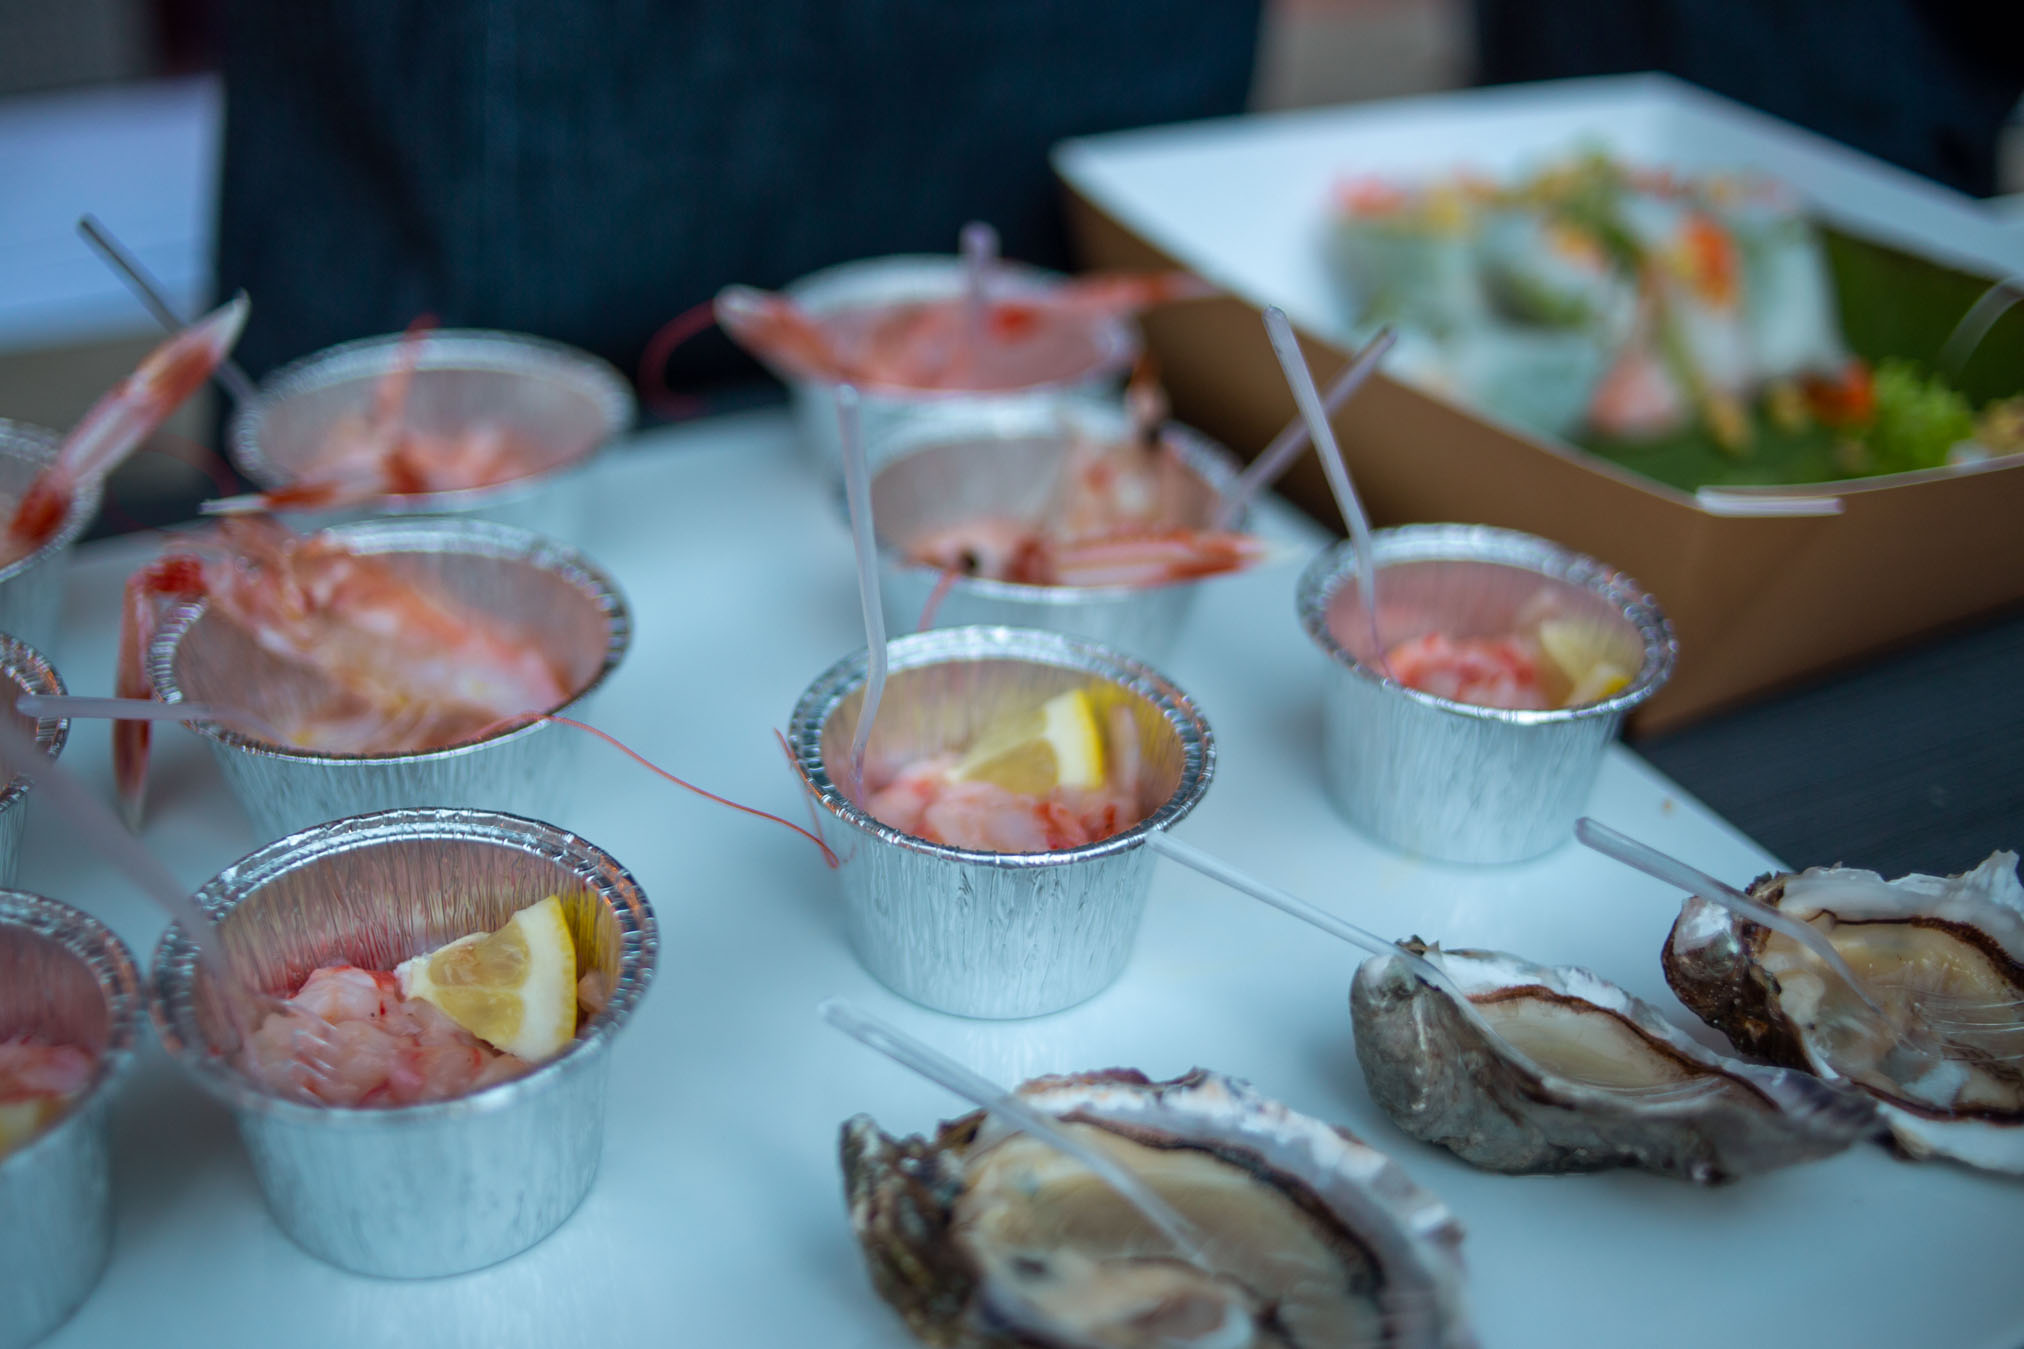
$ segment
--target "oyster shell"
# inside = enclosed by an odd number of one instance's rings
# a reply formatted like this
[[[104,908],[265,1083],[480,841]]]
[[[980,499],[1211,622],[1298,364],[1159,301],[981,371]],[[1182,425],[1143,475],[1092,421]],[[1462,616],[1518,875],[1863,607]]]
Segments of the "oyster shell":
[[[1031,1081],[1018,1094],[1125,1162],[1202,1233],[1210,1272],[1187,1261],[1140,1213],[1071,1158],[979,1111],[943,1125],[934,1138],[886,1136],[867,1115],[843,1126],[842,1158],[852,1222],[878,1291],[927,1344],[975,1349],[1334,1349],[1362,1345],[1462,1349],[1475,1344],[1460,1301],[1459,1227],[1439,1200],[1414,1185],[1393,1162],[1346,1134],[1261,1097],[1241,1082],[1201,1070],[1164,1083],[1121,1070]]]
[[[1855,1085],[1874,1097],[1896,1148],[1910,1157],[1944,1156],[1986,1169],[2024,1174],[2024,886],[2019,885],[2016,853],[1997,852],[1969,873],[1947,878],[1913,875],[1888,883],[1875,872],[1836,867],[1762,876],[1750,888],[1751,897],[1805,919],[1823,931],[1899,1027],[1921,1026],[1937,1034],[1939,1055],[1906,1053],[1833,974],[1799,944],[1701,899],[1689,898],[1669,934],[1663,957],[1667,979],[1683,1002],[1745,1052]]]
[[[1407,1134],[1446,1147],[1471,1164],[1504,1173],[1576,1172],[1632,1166],[1709,1185],[1833,1154],[1878,1130],[1868,1099],[1803,1073],[1729,1060],[1694,1041],[1648,1005],[1583,969],[1541,966],[1502,952],[1442,949],[1413,941],[1404,945],[1440,967],[1469,1002],[1467,1007],[1419,975],[1400,957],[1373,957],[1361,966],[1350,990],[1357,1052],[1372,1096]]]

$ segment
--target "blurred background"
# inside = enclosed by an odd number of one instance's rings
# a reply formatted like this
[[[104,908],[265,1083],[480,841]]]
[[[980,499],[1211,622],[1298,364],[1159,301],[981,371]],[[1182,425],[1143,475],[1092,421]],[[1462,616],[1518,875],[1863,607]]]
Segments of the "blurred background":
[[[211,296],[222,94],[217,71],[221,0],[0,0],[0,239],[0,415],[58,427],[70,425],[95,396],[130,369],[158,335],[138,305],[74,232],[79,212],[92,211],[141,258],[184,312],[195,313]],[[1486,0],[1267,0],[1250,102],[1264,110],[1394,97],[1458,87],[1480,76],[1476,24],[1529,19],[1530,10]],[[208,483],[166,454],[143,454],[120,472],[101,532],[177,515]],[[184,409],[157,448],[198,457],[179,437],[211,443],[216,410],[202,396]],[[2013,117],[1998,157],[1996,185],[2001,192],[2024,191],[2024,127]],[[1523,53],[1501,42],[1494,58],[1522,76],[1553,33],[1542,23]]]

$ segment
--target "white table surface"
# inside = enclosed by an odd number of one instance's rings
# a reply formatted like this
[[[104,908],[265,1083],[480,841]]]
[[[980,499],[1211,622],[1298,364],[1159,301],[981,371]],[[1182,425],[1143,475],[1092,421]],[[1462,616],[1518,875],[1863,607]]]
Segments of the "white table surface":
[[[903,1346],[911,1341],[871,1291],[844,1213],[835,1137],[846,1116],[868,1110],[891,1131],[918,1131],[964,1107],[817,1023],[813,1006],[843,993],[1002,1080],[1125,1064],[1168,1077],[1200,1064],[1232,1073],[1391,1152],[1466,1223],[1472,1311],[1486,1346],[1769,1344],[2015,1347],[2024,1340],[2024,1285],[2015,1276],[2024,1187],[1941,1165],[1905,1165],[1872,1148],[1712,1192],[1634,1173],[1540,1179],[1491,1176],[1399,1134],[1368,1099],[1354,1058],[1345,994],[1357,955],[1281,916],[1163,863],[1134,959],[1116,985],[1079,1009],[1019,1023],[974,1022],[917,1009],[870,980],[845,946],[834,880],[805,841],[665,786],[608,749],[589,744],[568,825],[610,850],[643,884],[662,924],[661,970],[643,1008],[616,1044],[604,1169],[581,1210],[534,1250],[476,1275],[407,1284],[356,1277],[309,1258],[270,1223],[229,1119],[149,1046],[115,1111],[117,1240],[103,1283],[49,1349],[102,1345],[587,1346]],[[773,738],[808,681],[860,642],[846,532],[835,502],[792,447],[785,415],[765,412],[656,433],[608,457],[598,470],[607,510],[591,550],[636,606],[637,639],[598,720],[674,771],[744,802],[803,818],[803,804]],[[1322,796],[1317,755],[1321,663],[1293,618],[1294,565],[1209,584],[1169,673],[1201,703],[1218,737],[1218,775],[1181,836],[1379,929],[1589,965],[1688,1019],[1665,991],[1656,956],[1676,904],[1663,888],[1571,845],[1533,864],[1480,870],[1430,865],[1386,851],[1348,830]],[[255,843],[197,738],[172,729],[160,738],[147,839],[193,888]],[[1770,866],[1761,850],[1619,746],[1605,762],[1591,811],[1736,880]],[[76,692],[109,690],[118,587],[149,546],[132,540],[87,548],[74,572],[58,666]],[[99,913],[146,959],[163,921],[45,818],[35,822],[19,884]],[[78,724],[64,758],[110,793],[104,725]],[[1309,528],[1277,514],[1274,530],[1312,543]]]

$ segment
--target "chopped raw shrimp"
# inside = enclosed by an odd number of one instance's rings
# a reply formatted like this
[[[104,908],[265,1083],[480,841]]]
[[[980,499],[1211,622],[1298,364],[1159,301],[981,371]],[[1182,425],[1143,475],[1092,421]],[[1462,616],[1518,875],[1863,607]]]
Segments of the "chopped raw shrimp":
[[[1516,709],[1543,709],[1552,706],[1541,684],[1540,654],[1534,641],[1517,636],[1456,638],[1434,631],[1398,644],[1387,652],[1386,661],[1394,678],[1406,686],[1452,700],[1481,706]]]
[[[1042,852],[1082,846],[1112,836],[1140,818],[1129,795],[1114,787],[1087,789],[1058,787],[1043,798],[1015,792],[985,780],[954,781],[949,775],[958,757],[946,754],[909,762],[869,795],[867,810],[879,820],[906,833],[947,846],[997,852]]]
[[[333,965],[313,971],[291,1002],[332,1023],[321,1043],[307,1036],[300,1018],[273,1012],[251,1037],[242,1064],[250,1075],[287,1095],[307,1084],[324,1103],[342,1106],[400,1106],[447,1099],[522,1075],[531,1065],[484,1044],[426,1001],[402,998],[395,974]],[[299,1055],[313,1053],[331,1070],[312,1079],[304,1074]]]
[[[67,1098],[83,1090],[91,1078],[96,1058],[88,1051],[73,1045],[51,1045],[22,1037],[0,1040],[0,1104],[50,1097]]]

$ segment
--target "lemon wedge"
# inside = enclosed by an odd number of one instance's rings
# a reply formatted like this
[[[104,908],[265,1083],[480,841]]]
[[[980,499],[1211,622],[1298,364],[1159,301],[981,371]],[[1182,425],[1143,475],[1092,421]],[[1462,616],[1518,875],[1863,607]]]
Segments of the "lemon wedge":
[[[1538,639],[1541,649],[1568,681],[1570,689],[1562,705],[1575,706],[1610,697],[1629,685],[1633,674],[1616,659],[1610,633],[1599,623],[1574,619],[1550,619],[1539,624]]]
[[[474,933],[398,965],[396,972],[404,996],[430,1001],[464,1029],[498,1049],[531,1062],[541,1062],[560,1052],[575,1036],[577,1015],[575,951],[560,898],[551,896],[516,913],[505,926],[493,933]]]
[[[0,1158],[4,1156],[33,1139],[60,1111],[60,1103],[43,1098],[32,1098],[27,1100],[0,1104]]]
[[[1040,706],[984,732],[949,773],[954,780],[988,781],[1012,791],[1040,797],[1058,786],[1093,788],[1103,784],[1106,770],[1104,743],[1094,705],[1087,690],[1077,688],[1051,698]]]

